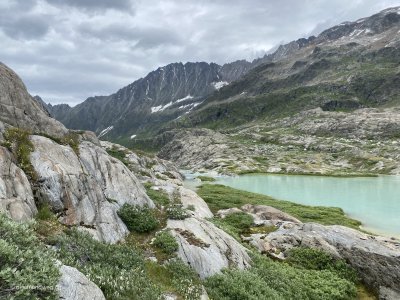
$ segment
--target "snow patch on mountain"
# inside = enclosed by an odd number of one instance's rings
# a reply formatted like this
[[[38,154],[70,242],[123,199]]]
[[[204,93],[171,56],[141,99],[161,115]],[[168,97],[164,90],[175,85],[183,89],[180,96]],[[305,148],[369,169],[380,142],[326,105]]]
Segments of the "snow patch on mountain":
[[[216,90],[218,90],[224,86],[228,85],[229,83],[225,81],[220,81],[218,82],[213,82],[212,84]]]
[[[195,98],[189,94],[189,95],[186,96],[186,97],[176,100],[177,103],[187,100]]]
[[[102,130],[98,136],[98,138],[99,138],[105,135],[109,132],[114,128],[114,126],[110,126],[106,128],[107,129]]]

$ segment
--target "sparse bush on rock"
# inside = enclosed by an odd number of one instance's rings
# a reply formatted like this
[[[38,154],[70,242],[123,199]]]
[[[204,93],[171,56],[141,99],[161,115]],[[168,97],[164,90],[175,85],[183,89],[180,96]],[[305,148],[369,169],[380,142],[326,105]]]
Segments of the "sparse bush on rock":
[[[171,234],[169,231],[163,231],[159,233],[158,233],[155,238],[153,242],[153,245],[158,248],[163,252],[166,254],[170,255],[177,251],[179,248],[179,246],[175,239]]]
[[[122,220],[126,225],[130,231],[140,232],[138,233],[149,232],[154,230],[158,227],[159,223],[156,217],[153,210],[147,207],[142,207],[136,206],[129,204],[124,204],[118,212],[118,214]]]

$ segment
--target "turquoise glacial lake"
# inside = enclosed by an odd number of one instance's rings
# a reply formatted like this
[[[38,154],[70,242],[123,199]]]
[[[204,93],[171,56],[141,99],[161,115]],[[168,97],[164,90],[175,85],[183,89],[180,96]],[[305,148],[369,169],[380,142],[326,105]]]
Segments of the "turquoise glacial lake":
[[[347,178],[317,176],[253,174],[234,177],[225,177],[217,178],[217,183],[238,189],[270,196],[274,198],[307,205],[330,206],[341,207],[347,215],[362,222],[362,228],[371,232],[388,236],[393,236],[400,237],[400,176],[361,177]]]

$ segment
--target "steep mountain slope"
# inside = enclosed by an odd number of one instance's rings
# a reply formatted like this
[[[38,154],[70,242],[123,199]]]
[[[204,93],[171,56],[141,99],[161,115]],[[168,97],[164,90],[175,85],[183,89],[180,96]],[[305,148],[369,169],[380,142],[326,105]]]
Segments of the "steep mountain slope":
[[[299,40],[280,47],[275,53],[263,58],[264,63],[254,68],[240,79],[212,94],[192,112],[165,126],[165,131],[155,139],[138,141],[132,145],[160,150],[159,155],[175,162],[183,168],[192,168],[196,170],[213,170],[224,173],[257,172],[272,172],[334,174],[400,174],[397,146],[399,142],[400,121],[400,8],[390,8],[370,17],[336,26],[323,32],[317,37]],[[192,129],[198,127],[204,127],[212,130]]]
[[[202,102],[206,96],[230,82],[237,79],[249,69],[250,63],[243,61],[239,61],[222,66],[212,63],[174,63],[157,69],[146,76],[121,89],[115,94],[108,96],[92,97],[73,108],[65,105],[48,106],[53,116],[64,123],[67,127],[75,129],[85,129],[94,131],[101,137],[111,139],[134,136],[154,130],[166,123],[190,111]]]

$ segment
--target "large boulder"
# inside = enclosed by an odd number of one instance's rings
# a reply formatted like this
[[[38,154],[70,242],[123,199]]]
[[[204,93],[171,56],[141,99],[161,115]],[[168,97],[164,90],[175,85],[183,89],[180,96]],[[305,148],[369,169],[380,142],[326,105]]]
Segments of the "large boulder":
[[[312,223],[298,224],[292,223],[292,226],[282,225],[278,230],[263,237],[264,247],[275,252],[278,250],[284,253],[290,248],[299,246],[317,248],[329,252],[333,255],[343,258],[354,268],[358,271],[363,281],[369,286],[373,287],[377,290],[384,287],[400,292],[400,241],[387,239],[383,237],[372,236],[350,228],[338,225],[328,226]]]
[[[170,228],[179,245],[178,255],[183,261],[189,265],[198,273],[202,279],[220,272],[222,268],[235,267],[242,269],[249,267],[251,260],[245,247],[243,246],[231,236],[208,221],[200,218],[191,217],[184,220],[168,220],[167,228]]]
[[[296,223],[301,223],[301,221],[294,217],[273,207],[264,205],[257,205],[247,204],[241,207],[241,209],[245,212],[246,212],[250,214],[254,217],[256,223],[257,222],[261,222],[267,220],[273,220],[288,221]]]
[[[76,225],[91,233],[100,240],[113,243],[123,238],[128,232],[127,228],[117,215],[117,210],[125,203],[154,206],[153,202],[146,196],[143,189],[130,171],[119,161],[109,156],[105,151],[90,143],[84,141],[79,148],[82,159],[68,146],[60,145],[46,137],[38,136],[30,136],[35,149],[31,156],[31,162],[38,176],[38,187],[42,201],[49,203],[58,214],[61,222],[68,225]]]
[[[57,290],[59,294],[59,300],[84,300],[88,299],[95,300],[104,300],[106,299],[99,287],[91,281],[83,274],[75,268],[68,266],[62,265],[60,268],[61,277],[57,286]]]
[[[12,154],[5,148],[0,146],[0,212],[5,213],[15,221],[24,221],[30,219],[35,215],[37,211],[34,200],[30,184],[24,172],[17,166],[13,160]]]
[[[22,128],[36,132],[44,133],[56,137],[60,137],[67,133],[68,131],[61,123],[50,117],[30,95],[27,91],[25,86],[16,73],[0,62],[0,120],[10,125],[17,127]]]
[[[194,208],[193,213],[193,215],[199,218],[212,218],[213,214],[204,200],[193,191],[184,187],[180,187],[176,188],[178,189],[183,207],[187,209],[191,206]]]

